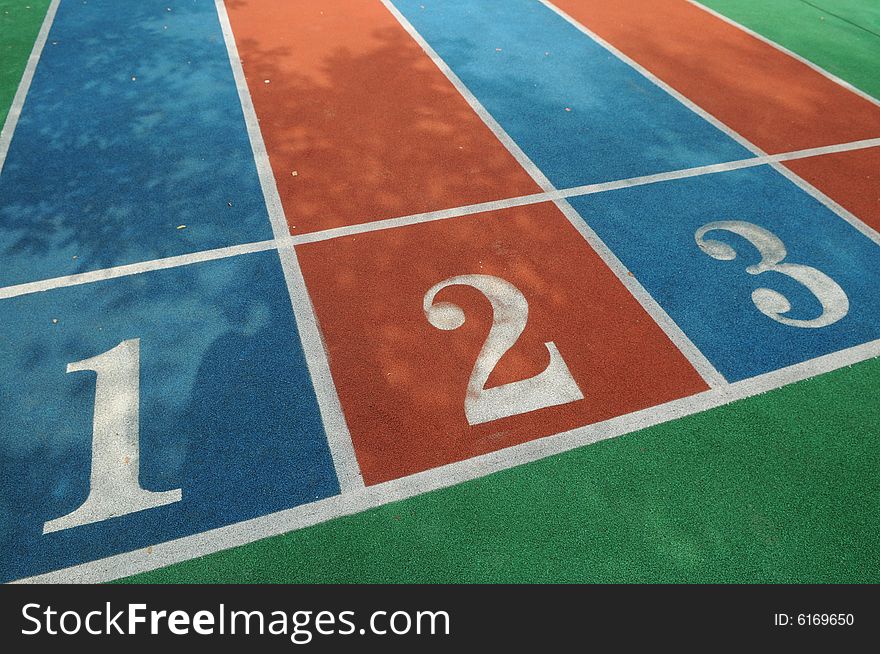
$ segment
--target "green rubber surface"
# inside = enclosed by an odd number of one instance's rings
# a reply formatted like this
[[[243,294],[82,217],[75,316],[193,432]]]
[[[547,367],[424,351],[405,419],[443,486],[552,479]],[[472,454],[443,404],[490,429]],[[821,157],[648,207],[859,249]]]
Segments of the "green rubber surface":
[[[129,582],[311,582],[880,582],[880,485],[877,478],[880,467],[880,358],[762,395],[456,486],[130,578]]]
[[[875,97],[880,99],[880,2],[867,0],[700,0],[701,4],[707,6],[800,55]]]
[[[27,62],[51,0],[0,0],[0,127],[4,124]]]

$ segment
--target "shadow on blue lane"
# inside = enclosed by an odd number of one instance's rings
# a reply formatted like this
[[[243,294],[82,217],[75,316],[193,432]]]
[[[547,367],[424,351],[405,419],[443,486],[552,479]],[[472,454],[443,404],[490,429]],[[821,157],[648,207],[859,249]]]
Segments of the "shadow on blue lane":
[[[3,300],[0,342],[0,579],[9,580],[135,549],[302,504],[337,493],[338,485],[276,252],[267,252]],[[140,475],[142,487],[153,492],[181,488],[183,501],[42,536],[43,522],[68,514],[84,502],[89,490],[95,373],[65,373],[66,364],[104,353],[125,339],[140,338]]]
[[[58,10],[0,176],[0,282],[2,286],[270,238],[271,232],[228,58],[213,0],[120,2],[112,0],[64,1]]]

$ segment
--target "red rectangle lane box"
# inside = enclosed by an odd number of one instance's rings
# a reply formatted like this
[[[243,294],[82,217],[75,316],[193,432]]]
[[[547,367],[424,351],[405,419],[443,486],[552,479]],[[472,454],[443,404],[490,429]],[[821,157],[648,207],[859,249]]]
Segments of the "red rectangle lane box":
[[[375,484],[631,412],[706,390],[705,381],[555,205],[546,203],[349,236],[296,247],[329,355],[331,369],[366,484]]]

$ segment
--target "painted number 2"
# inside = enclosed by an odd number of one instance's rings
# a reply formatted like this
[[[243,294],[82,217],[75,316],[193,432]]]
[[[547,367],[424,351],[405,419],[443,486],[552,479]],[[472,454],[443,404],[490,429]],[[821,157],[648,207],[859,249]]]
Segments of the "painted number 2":
[[[67,372],[92,371],[97,372],[93,426],[90,489],[85,502],[72,512],[44,523],[43,534],[96,522],[180,501],[182,496],[180,489],[161,492],[148,491],[141,487],[139,479],[139,338],[122,342],[112,349],[97,356],[67,365]]]
[[[833,324],[848,314],[849,300],[842,288],[829,276],[813,267],[794,263],[782,263],[787,254],[785,244],[773,233],[752,223],[741,221],[718,221],[709,223],[699,228],[695,234],[696,243],[703,252],[718,260],[734,260],[738,254],[732,247],[719,241],[703,238],[707,233],[714,230],[728,231],[745,238],[757,249],[761,256],[760,262],[745,269],[747,273],[754,275],[772,271],[788,276],[806,287],[821,302],[822,314],[812,319],[794,319],[781,315],[790,311],[791,306],[787,298],[777,291],[766,288],[759,288],[752,292],[752,300],[759,311],[775,321],[790,326],[802,328],[820,328]]]
[[[453,277],[434,285],[424,296],[423,309],[430,324],[441,330],[454,330],[465,323],[464,311],[459,306],[446,302],[434,303],[434,298],[442,289],[456,285],[469,286],[479,291],[490,301],[493,311],[493,324],[478,357],[470,378],[464,404],[465,415],[470,425],[483,423],[544,408],[568,403],[583,399],[583,395],[554,343],[544,343],[550,354],[550,363],[544,371],[530,378],[487,389],[485,385],[492,371],[505,353],[514,345],[525,329],[528,316],[528,303],[522,293],[511,283],[494,276],[473,274]]]

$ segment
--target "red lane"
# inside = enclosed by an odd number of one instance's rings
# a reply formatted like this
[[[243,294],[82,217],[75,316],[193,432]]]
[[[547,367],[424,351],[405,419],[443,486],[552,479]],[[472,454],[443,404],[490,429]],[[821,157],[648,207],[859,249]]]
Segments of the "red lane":
[[[297,247],[297,252],[329,355],[330,366],[365,480],[373,484],[617,416],[705,390],[707,386],[685,358],[553,204],[540,204],[346,237]],[[496,276],[518,287],[528,303],[527,322],[521,336],[496,364],[485,385],[490,388],[533,377],[546,369],[550,358],[545,343],[554,342],[585,399],[470,425],[464,409],[471,375],[493,321],[492,305],[477,289],[459,285],[442,289],[434,302],[460,305],[465,319],[460,328],[444,331],[430,324],[423,309],[423,297],[434,285],[457,275]]]
[[[291,232],[300,233],[508,197],[540,190],[427,56],[378,0],[227,0],[227,10]]]
[[[764,42],[683,0],[553,0],[557,6],[691,100],[763,150],[774,153],[871,138],[880,137],[880,108]]]
[[[880,231],[880,147],[797,160],[785,163],[787,167],[851,212],[874,229]]]

